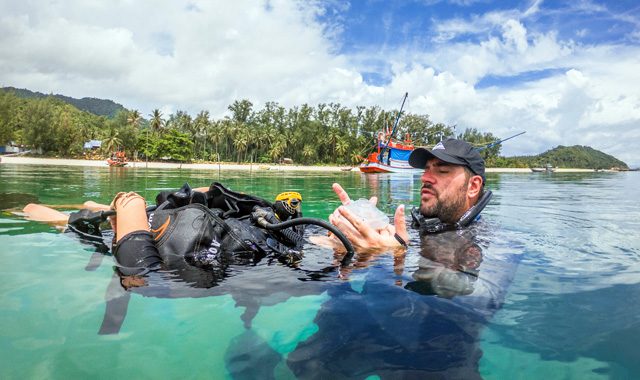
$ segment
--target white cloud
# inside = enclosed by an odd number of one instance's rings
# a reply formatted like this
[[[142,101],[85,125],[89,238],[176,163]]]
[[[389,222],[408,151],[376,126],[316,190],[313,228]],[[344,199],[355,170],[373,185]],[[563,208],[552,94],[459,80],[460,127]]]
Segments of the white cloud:
[[[221,114],[231,102],[239,98],[248,98],[255,102],[274,100],[317,103],[349,88],[339,84],[348,76],[351,84],[360,74],[350,69],[345,58],[332,53],[333,46],[323,25],[316,22],[314,17],[320,9],[315,7],[301,7],[297,3],[285,1],[271,1],[269,7],[253,1],[218,2],[194,2],[189,6],[182,7],[179,2],[117,2],[107,7],[94,3],[80,2],[66,2],[64,7],[55,3],[44,2],[30,8],[8,4],[1,6],[0,32],[0,80],[3,84],[75,96],[94,96],[114,98],[129,107],[142,108],[144,112],[156,107],[173,107],[195,112],[202,108],[209,108],[213,114]]]
[[[147,114],[157,107],[166,115],[181,108],[193,114],[205,108],[218,118],[235,99],[247,98],[259,107],[262,102],[277,101],[286,106],[335,102],[348,106],[377,104],[387,108],[397,107],[396,101],[406,91],[410,92],[409,112],[429,114],[433,121],[475,128],[503,137],[527,129],[526,138],[513,139],[502,148],[505,154],[535,154],[558,145],[590,145],[629,162],[640,164],[640,154],[633,149],[640,139],[640,72],[640,48],[636,45],[583,45],[559,38],[555,31],[530,29],[526,20],[544,11],[544,3],[534,0],[525,11],[508,10],[477,15],[468,19],[436,20],[436,43],[418,51],[414,45],[395,48],[391,51],[385,46],[350,54],[339,54],[341,28],[339,15],[329,24],[320,24],[315,17],[326,10],[314,3],[277,0],[266,2],[248,1],[133,1],[109,1],[50,1],[0,2],[0,85],[20,87],[78,97],[89,96],[109,98]],[[488,75],[503,77],[550,69],[554,76],[504,87],[478,88],[477,83]],[[382,87],[364,83],[361,72],[380,69],[391,81]],[[587,2],[578,3],[580,12],[602,12],[602,8]],[[475,42],[451,40],[467,33],[476,36]],[[637,31],[629,34],[629,38],[639,40]]]

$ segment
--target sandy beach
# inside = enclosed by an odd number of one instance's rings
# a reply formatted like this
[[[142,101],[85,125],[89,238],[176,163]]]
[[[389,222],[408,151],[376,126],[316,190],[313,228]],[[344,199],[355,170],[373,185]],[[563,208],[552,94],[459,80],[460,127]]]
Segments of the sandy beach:
[[[347,171],[350,167],[348,166],[308,166],[284,164],[242,164],[220,163],[198,163],[188,164],[161,162],[139,162],[128,162],[126,168],[157,168],[180,169],[209,170],[233,170],[237,171],[246,170],[300,171],[315,172],[332,172]],[[48,165],[71,166],[100,167],[109,167],[105,160],[58,159],[56,158],[44,158],[13,156],[0,156],[0,164]],[[492,173],[531,173],[531,170],[527,168],[487,168],[485,172]],[[593,169],[573,169],[557,168],[556,172],[593,172]],[[352,171],[359,171],[357,167],[351,167]]]

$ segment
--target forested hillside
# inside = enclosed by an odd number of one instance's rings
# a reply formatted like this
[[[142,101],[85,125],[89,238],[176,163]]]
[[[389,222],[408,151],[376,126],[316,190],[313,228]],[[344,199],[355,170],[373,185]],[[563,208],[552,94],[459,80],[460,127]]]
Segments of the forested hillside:
[[[48,96],[52,96],[72,105],[81,110],[100,116],[105,116],[111,118],[115,117],[118,112],[125,111],[125,107],[111,100],[85,97],[81,99],[78,99],[58,94],[52,95],[47,95],[39,92],[35,92],[25,89],[19,89],[11,87],[4,87],[3,90],[12,92],[18,96],[24,98],[44,98]]]
[[[559,146],[541,154],[533,156],[519,156],[498,159],[498,166],[515,167],[541,167],[550,164],[555,167],[564,168],[605,169],[617,168],[622,169],[629,169],[627,164],[619,160],[612,156],[587,146],[574,145],[569,147]]]

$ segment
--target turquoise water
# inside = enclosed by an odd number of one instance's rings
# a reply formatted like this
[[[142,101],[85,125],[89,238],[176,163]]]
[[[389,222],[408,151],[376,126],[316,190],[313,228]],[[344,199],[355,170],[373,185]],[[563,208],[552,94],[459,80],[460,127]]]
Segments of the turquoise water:
[[[494,196],[477,227],[468,235],[441,236],[424,241],[414,230],[411,245],[404,261],[389,254],[358,257],[354,266],[340,269],[333,266],[333,251],[308,244],[301,267],[293,268],[265,259],[251,266],[233,266],[219,285],[208,289],[190,287],[174,279],[155,277],[147,288],[125,293],[114,280],[112,256],[96,253],[94,247],[44,224],[28,221],[5,211],[0,216],[0,345],[3,359],[0,378],[111,378],[121,376],[137,378],[427,378],[431,375],[467,378],[627,379],[640,377],[640,236],[640,208],[636,191],[640,184],[639,173],[538,173],[534,174],[492,174],[487,177]],[[325,218],[338,204],[330,183],[340,182],[354,198],[379,196],[381,208],[390,215],[398,203],[417,204],[420,177],[337,173],[233,172],[17,166],[2,164],[0,168],[0,209],[16,208],[32,200],[47,204],[74,204],[89,199],[107,203],[118,190],[136,191],[151,200],[158,191],[180,187],[185,180],[197,187],[217,180],[234,189],[272,199],[279,191],[301,191],[305,216]],[[128,296],[126,314],[117,334],[99,335],[108,298]],[[462,273],[463,285],[448,286],[436,268],[459,262],[478,278]],[[461,256],[457,247],[473,248]]]

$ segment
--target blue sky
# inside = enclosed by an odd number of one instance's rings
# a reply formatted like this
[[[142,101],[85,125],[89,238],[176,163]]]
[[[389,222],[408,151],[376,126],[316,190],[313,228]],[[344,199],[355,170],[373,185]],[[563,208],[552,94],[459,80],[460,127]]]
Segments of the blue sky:
[[[181,109],[193,114],[208,109],[215,118],[227,114],[227,106],[237,99],[248,98],[258,107],[270,100],[286,106],[338,102],[349,107],[376,105],[396,109],[403,92],[409,92],[408,112],[429,115],[432,121],[489,132],[504,137],[526,129],[527,134],[503,145],[505,155],[536,154],[559,145],[588,145],[615,156],[632,165],[640,165],[640,154],[635,148],[640,141],[640,4],[636,1],[476,1],[472,0],[340,1],[243,0],[225,1],[116,0],[109,2],[75,0],[59,1],[39,0],[21,1],[0,0],[0,86],[12,86],[79,97],[109,98],[146,115],[158,107],[167,115]]]

